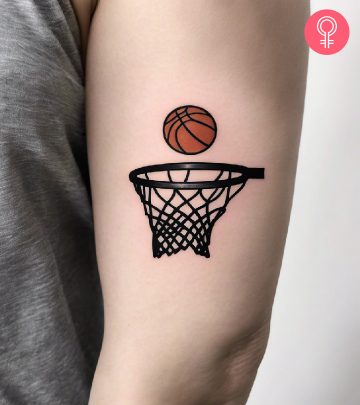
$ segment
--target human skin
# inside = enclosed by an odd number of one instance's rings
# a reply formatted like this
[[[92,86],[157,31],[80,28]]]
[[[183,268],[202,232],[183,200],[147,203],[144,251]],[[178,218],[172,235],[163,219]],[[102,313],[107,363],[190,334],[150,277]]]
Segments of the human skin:
[[[97,5],[97,0],[71,0],[78,22],[79,27],[80,31],[82,46],[82,58],[85,65],[86,59],[88,39],[91,21]]]
[[[91,392],[90,405],[120,404],[124,405],[245,404],[252,386],[268,340],[272,306],[281,264],[290,213],[302,119],[307,65],[307,51],[303,38],[303,28],[308,12],[308,2],[297,0],[205,0],[185,1],[101,0],[91,21],[87,60],[87,135],[94,214],[97,256],[104,299],[105,321],[104,340]],[[130,170],[146,165],[181,161],[234,163],[252,167],[265,167],[265,180],[249,181],[245,188],[230,204],[226,213],[214,226],[209,260],[195,255],[190,249],[172,256],[153,259],[151,249],[151,232],[138,196],[128,178]],[[216,143],[207,151],[197,156],[184,156],[169,148],[162,138],[162,121],[170,110],[184,104],[200,105],[213,113],[219,128]]]

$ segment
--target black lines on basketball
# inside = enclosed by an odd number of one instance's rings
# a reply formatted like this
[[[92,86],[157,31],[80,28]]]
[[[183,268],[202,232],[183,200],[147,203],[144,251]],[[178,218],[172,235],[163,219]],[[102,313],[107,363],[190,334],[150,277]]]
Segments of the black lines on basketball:
[[[164,138],[168,145],[174,150],[180,153],[188,155],[192,155],[201,153],[210,148],[210,147],[215,141],[217,133],[217,126],[215,121],[211,114],[203,108],[190,105],[189,105],[176,108],[168,114],[164,122],[163,129]]]

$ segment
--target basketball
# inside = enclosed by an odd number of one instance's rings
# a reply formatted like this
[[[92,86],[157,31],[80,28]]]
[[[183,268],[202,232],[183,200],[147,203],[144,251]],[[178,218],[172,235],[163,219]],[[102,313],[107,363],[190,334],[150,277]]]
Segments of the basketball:
[[[164,138],[168,145],[174,150],[180,153],[190,155],[198,154],[208,149],[214,142],[216,138],[217,130],[216,122],[210,113],[201,107],[191,106],[182,106],[175,109],[168,114],[164,122],[163,131]]]

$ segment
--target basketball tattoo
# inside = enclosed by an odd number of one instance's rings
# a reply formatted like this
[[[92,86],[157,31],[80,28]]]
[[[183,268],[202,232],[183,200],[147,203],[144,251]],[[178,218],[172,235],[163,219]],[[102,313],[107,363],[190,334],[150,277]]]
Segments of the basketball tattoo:
[[[154,258],[160,258],[165,254],[170,256],[188,248],[192,249],[195,254],[210,258],[209,248],[211,240],[211,234],[216,221],[225,213],[229,203],[245,186],[249,179],[264,179],[264,168],[251,168],[239,165],[220,163],[185,162],[163,164],[141,167],[130,172],[129,178],[141,200],[152,232],[152,249]],[[214,119],[209,112],[202,108],[188,105],[177,108],[168,114],[163,124],[163,135],[168,145],[177,152],[188,155],[194,155],[205,151],[214,143],[217,133],[217,127]]]
[[[215,120],[209,112],[202,108],[189,105],[180,107],[179,107],[169,113],[164,122],[163,131],[164,138],[169,146],[176,151],[184,154],[191,155],[199,154],[210,148],[216,139],[217,127]]]

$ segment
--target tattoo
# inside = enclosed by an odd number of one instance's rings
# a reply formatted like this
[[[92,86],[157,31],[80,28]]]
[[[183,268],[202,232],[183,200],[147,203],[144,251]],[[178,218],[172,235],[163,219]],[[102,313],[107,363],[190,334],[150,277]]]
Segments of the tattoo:
[[[170,256],[190,247],[195,254],[210,258],[209,246],[211,241],[211,234],[216,221],[224,214],[229,203],[245,186],[248,179],[264,179],[264,168],[249,168],[244,166],[222,163],[185,162],[162,164],[142,167],[132,171],[129,176],[143,204],[145,213],[148,218],[153,237],[152,242],[153,256],[159,258],[165,254]],[[164,136],[169,146],[180,153],[189,154],[195,154],[200,153],[200,144],[206,151],[214,141],[216,136],[216,126],[215,121],[207,111],[201,108],[192,106],[178,107],[165,118],[164,129]],[[181,132],[178,128],[187,127]],[[195,125],[191,123],[196,119]],[[206,128],[205,133],[202,127]]]
[[[177,108],[170,112],[164,121],[163,130],[164,139],[172,149],[180,153],[188,155],[193,155],[201,153],[210,148],[216,139],[217,131],[217,126],[215,120],[209,112],[202,108],[189,105]]]

